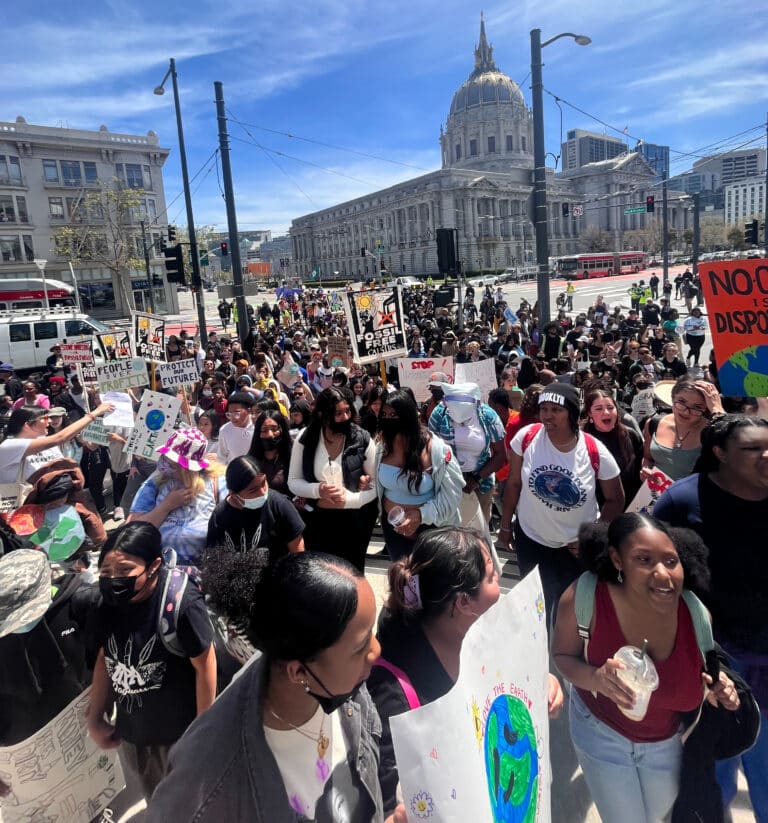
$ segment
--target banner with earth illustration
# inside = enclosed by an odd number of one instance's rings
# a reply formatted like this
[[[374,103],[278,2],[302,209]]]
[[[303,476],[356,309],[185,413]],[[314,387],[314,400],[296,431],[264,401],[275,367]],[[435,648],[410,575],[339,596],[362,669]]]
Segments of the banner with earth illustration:
[[[736,397],[768,397],[768,258],[699,263],[698,269],[702,286],[718,370],[721,394]]]
[[[460,678],[449,693],[430,704],[390,719],[401,789],[409,821],[471,821],[475,823],[499,823],[509,821],[547,823],[551,820],[549,734],[547,701],[548,645],[543,594],[539,572],[533,571],[474,624],[463,641]]]

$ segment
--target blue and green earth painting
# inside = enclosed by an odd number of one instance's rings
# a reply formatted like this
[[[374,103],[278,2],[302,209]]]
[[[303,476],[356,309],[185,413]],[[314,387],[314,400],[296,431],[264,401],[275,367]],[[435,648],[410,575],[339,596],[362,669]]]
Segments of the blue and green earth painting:
[[[726,396],[739,397],[768,397],[768,345],[759,345],[746,348],[731,355],[718,369],[718,376],[721,387],[721,393]]]

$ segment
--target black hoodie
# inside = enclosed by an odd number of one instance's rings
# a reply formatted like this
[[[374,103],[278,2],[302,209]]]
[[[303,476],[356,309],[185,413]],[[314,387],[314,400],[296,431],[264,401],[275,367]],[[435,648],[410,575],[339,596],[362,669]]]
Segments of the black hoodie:
[[[98,588],[85,582],[80,574],[67,574],[61,580],[51,605],[39,623],[29,632],[22,634],[10,634],[0,639],[0,746],[9,746],[26,739],[41,729],[62,710],[90,684],[92,672],[86,653],[86,624],[99,599]]]

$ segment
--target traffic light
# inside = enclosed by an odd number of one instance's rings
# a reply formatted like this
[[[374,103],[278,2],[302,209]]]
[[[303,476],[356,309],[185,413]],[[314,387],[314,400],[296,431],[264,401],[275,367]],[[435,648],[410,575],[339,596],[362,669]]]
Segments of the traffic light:
[[[176,226],[169,225],[167,230],[168,238],[168,243],[175,243],[177,238],[176,230]]]
[[[164,250],[167,279],[169,283],[186,284],[185,277],[183,255],[183,249],[180,243],[175,245]]]
[[[646,212],[655,212],[655,199],[653,195],[646,196]]]
[[[744,242],[746,246],[757,245],[759,241],[759,227],[758,220],[755,219],[745,225],[744,234]]]
[[[563,217],[568,217],[570,212],[570,204],[568,203],[562,203],[562,213]]]
[[[228,243],[223,241],[220,245],[220,249],[222,257],[223,256],[228,256],[229,253],[228,248]]]

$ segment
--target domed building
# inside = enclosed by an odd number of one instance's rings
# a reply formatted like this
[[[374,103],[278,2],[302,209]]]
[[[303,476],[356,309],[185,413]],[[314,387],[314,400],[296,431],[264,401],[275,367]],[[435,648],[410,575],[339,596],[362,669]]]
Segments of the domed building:
[[[533,121],[519,85],[497,68],[481,14],[479,40],[474,51],[474,69],[453,95],[446,123],[440,129],[442,169],[292,220],[293,271],[304,279],[363,279],[377,272],[379,259],[393,275],[438,274],[436,235],[437,228],[456,229],[456,257],[466,275],[532,264],[535,258],[534,228],[530,218],[533,183]],[[622,207],[644,197],[645,187],[653,184],[654,172],[638,153],[601,163],[593,163],[560,176],[547,169],[549,255],[554,257],[580,252],[579,234],[591,223],[612,234],[616,249],[621,247],[621,231],[640,227],[645,215],[624,216]],[[608,198],[604,207],[585,207],[582,216],[575,217],[573,206]]]

